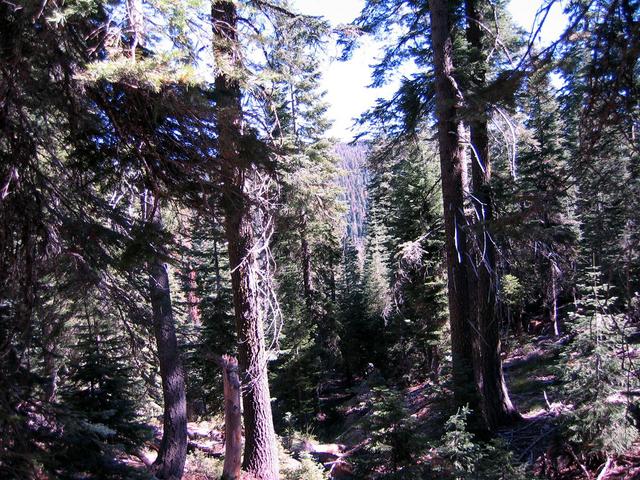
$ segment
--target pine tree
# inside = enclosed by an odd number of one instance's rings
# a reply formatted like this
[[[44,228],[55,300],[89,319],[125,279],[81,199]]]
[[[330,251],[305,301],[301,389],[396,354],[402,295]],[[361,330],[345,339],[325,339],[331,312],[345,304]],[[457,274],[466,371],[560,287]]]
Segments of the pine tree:
[[[278,455],[272,416],[267,371],[267,360],[262,310],[266,306],[259,304],[258,286],[259,264],[255,250],[257,233],[254,228],[251,200],[248,194],[255,185],[251,185],[253,167],[247,157],[247,141],[251,139],[250,134],[244,132],[241,87],[238,78],[242,70],[238,39],[238,14],[236,4],[226,1],[212,1],[212,22],[214,37],[214,51],[219,69],[216,73],[215,87],[219,158],[221,162],[222,188],[222,204],[233,290],[241,379],[245,385],[243,398],[244,408],[245,448],[243,467],[256,476],[269,480],[278,478]]]
[[[369,196],[374,207],[373,216],[383,223],[386,236],[384,244],[389,266],[390,296],[386,320],[387,326],[386,335],[390,358],[389,367],[393,376],[408,379],[421,378],[438,373],[442,354],[439,347],[442,340],[438,332],[446,321],[446,285],[443,277],[442,262],[443,237],[441,215],[441,201],[438,187],[437,160],[428,143],[417,147],[399,150],[391,157],[373,156],[372,177]]]
[[[481,96],[472,97],[468,122],[471,157],[472,185],[472,203],[478,225],[475,241],[478,254],[475,294],[476,325],[478,329],[475,350],[474,368],[479,390],[482,413],[489,428],[510,423],[520,418],[509,396],[502,368],[500,334],[500,319],[497,307],[498,280],[496,251],[492,228],[495,216],[491,177],[492,173],[492,160],[490,155],[488,117],[489,113],[489,106]],[[472,86],[467,93],[487,91],[487,71],[489,67],[485,42],[485,13],[488,9],[489,4],[478,0],[465,0],[465,9],[467,20],[466,37],[470,51]]]
[[[182,476],[186,459],[187,441],[187,421],[185,379],[185,373],[177,342],[176,332],[166,260],[167,252],[163,243],[161,210],[160,201],[149,192],[143,192],[142,211],[145,227],[153,237],[152,242],[153,252],[148,261],[149,293],[152,307],[153,327],[159,360],[159,366],[162,383],[164,413],[163,418],[163,435],[158,455],[154,463],[156,477],[169,479]]]
[[[479,405],[472,387],[474,383],[472,375],[473,365],[471,339],[468,322],[472,322],[469,309],[469,283],[467,271],[467,244],[465,228],[463,186],[462,172],[464,167],[464,128],[458,113],[459,106],[456,100],[462,95],[453,76],[454,60],[452,56],[454,39],[451,34],[454,6],[442,1],[430,2],[431,33],[434,55],[434,64],[436,88],[436,116],[438,120],[439,146],[441,169],[448,277],[449,313],[450,317],[453,379],[457,403],[469,403],[475,408]]]
[[[277,22],[270,62],[271,68],[278,73],[271,88],[271,127],[275,139],[280,145],[278,180],[281,188],[274,237],[274,257],[278,267],[277,274],[279,301],[283,314],[281,349],[274,386],[280,411],[298,412],[290,418],[306,425],[318,411],[317,386],[336,364],[337,358],[335,310],[335,270],[339,253],[339,220],[341,215],[335,178],[338,173],[331,143],[325,137],[329,124],[326,118],[326,105],[320,85],[321,74],[318,65],[328,26],[320,19],[306,19],[302,22],[294,16],[279,16]]]
[[[124,452],[132,452],[151,435],[148,428],[141,423],[136,404],[136,392],[133,373],[124,338],[113,333],[113,326],[98,317],[87,317],[85,322],[76,327],[76,342],[71,348],[70,373],[62,389],[61,398],[64,411],[61,417],[64,425],[61,444],[49,461],[53,464],[50,468],[64,478],[74,478],[74,473],[79,471],[90,472],[97,478],[120,478],[124,475],[134,479],[137,473],[115,459]]]
[[[516,241],[515,250],[511,255],[516,265],[512,272],[521,280],[529,298],[538,308],[542,307],[547,313],[547,318],[556,335],[562,332],[560,306],[569,293],[568,288],[573,280],[573,264],[576,258],[578,234],[574,212],[575,190],[572,186],[573,179],[569,166],[559,115],[560,107],[556,97],[557,93],[551,86],[548,72],[543,69],[533,74],[527,81],[527,88],[531,95],[526,97],[523,108],[527,115],[523,125],[526,129],[524,145],[520,148],[518,162],[518,179],[515,185],[515,197],[511,199],[515,208],[529,213],[513,235]]]
[[[565,349],[560,369],[564,394],[576,401],[576,409],[569,415],[564,426],[569,440],[580,448],[584,455],[605,453],[610,454],[626,450],[637,437],[638,432],[624,403],[611,401],[612,397],[633,388],[638,379],[625,373],[625,358],[620,358],[619,353],[624,347],[626,332],[618,307],[619,302],[614,293],[613,287],[604,280],[599,267],[594,265],[582,270],[577,286],[578,293],[574,312],[570,316],[569,325],[575,337]]]
[[[561,67],[566,83],[563,93],[564,116],[571,119],[571,167],[577,182],[577,212],[584,244],[588,245],[581,263],[589,264],[594,253],[606,277],[615,284],[622,286],[627,298],[631,297],[636,286],[631,273],[637,269],[637,248],[632,231],[636,222],[637,210],[634,203],[626,200],[633,198],[637,188],[637,150],[634,146],[635,138],[634,116],[637,109],[637,55],[633,54],[638,49],[636,2],[603,1],[591,2],[576,2],[567,9],[575,24],[573,34],[563,43]]]
[[[399,29],[399,34],[373,72],[375,86],[383,84],[398,65],[413,59],[420,72],[403,80],[398,92],[389,100],[382,100],[362,118],[363,123],[372,125],[387,137],[387,151],[392,152],[403,143],[419,141],[421,134],[429,128],[434,116],[438,122],[442,181],[444,226],[448,267],[448,283],[454,382],[458,400],[480,406],[478,394],[485,401],[483,409],[487,421],[493,425],[517,416],[509,401],[500,366],[500,332],[495,301],[498,282],[494,279],[496,262],[492,254],[493,242],[489,240],[492,214],[489,169],[478,168],[482,162],[488,163],[487,117],[490,105],[497,102],[507,103],[518,87],[521,77],[520,73],[501,75],[494,71],[503,68],[502,55],[497,55],[490,66],[484,56],[484,28],[488,28],[478,15],[484,12],[484,5],[469,4],[469,15],[464,14],[465,2],[454,2],[446,5],[396,1],[382,5],[377,2],[368,2],[355,23],[367,33],[380,33],[391,27]],[[479,221],[470,222],[465,211],[467,200],[465,192],[467,161],[468,142],[465,123],[472,127],[472,143],[478,144],[476,152],[485,158],[471,167],[476,172],[473,193],[482,205]],[[471,338],[475,335],[471,325],[478,319],[477,328],[485,342],[478,338],[477,347],[482,352],[473,359]],[[476,253],[484,255],[479,263],[479,277],[476,283],[470,281],[474,267],[470,262]],[[473,366],[478,374],[478,387],[489,388],[494,392],[474,392],[474,379],[468,375]],[[464,41],[460,32],[466,26],[469,33],[468,42]],[[488,299],[487,304],[472,303],[472,298]],[[414,25],[430,25],[430,29],[416,29]],[[354,42],[346,41],[346,56]],[[472,239],[479,247],[474,252]],[[500,17],[501,6],[495,12]],[[467,237],[478,230],[478,235]]]
[[[366,321],[365,313],[366,307],[362,281],[362,266],[357,248],[347,241],[344,248],[340,277],[338,295],[340,334],[340,338],[344,339],[340,344],[342,356],[344,360],[344,369],[348,382],[353,382],[355,376],[364,371],[368,358],[366,350],[367,334],[364,328]]]
[[[210,354],[220,355],[224,354],[235,355],[237,351],[237,346],[234,321],[233,302],[226,242],[223,228],[218,219],[223,216],[215,204],[210,206],[214,211],[212,220],[204,216],[199,216],[189,230],[188,234],[191,240],[191,249],[186,253],[190,258],[196,281],[195,290],[202,325],[190,328],[192,343],[188,345],[185,357],[189,372],[187,395],[193,405],[203,402],[203,415],[222,411],[223,405],[221,394],[223,385],[220,369]]]

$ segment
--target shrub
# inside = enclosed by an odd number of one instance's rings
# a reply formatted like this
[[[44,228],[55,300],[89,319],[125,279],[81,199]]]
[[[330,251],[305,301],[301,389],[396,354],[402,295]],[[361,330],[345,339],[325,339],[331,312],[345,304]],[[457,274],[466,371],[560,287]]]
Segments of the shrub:
[[[575,407],[567,416],[564,425],[566,438],[583,453],[620,453],[626,450],[638,436],[637,428],[627,418],[626,402],[620,400],[622,393],[633,387],[637,380],[625,371],[623,355],[625,336],[623,316],[615,313],[616,297],[612,295],[612,288],[602,281],[598,268],[588,268],[583,276],[583,280],[579,285],[579,297],[576,303],[576,310],[570,315],[570,325],[575,338],[565,349],[562,356],[562,364],[559,369],[559,376],[563,380],[562,393]]]
[[[447,474],[458,480],[475,479],[518,480],[527,478],[524,466],[518,465],[512,454],[501,441],[495,440],[487,443],[478,440],[468,429],[468,417],[472,411],[467,407],[463,407],[448,419],[445,425],[445,433],[438,443],[434,445],[436,453],[444,460],[444,465],[439,468],[441,474]]]
[[[296,468],[288,468],[283,471],[283,480],[328,480],[328,475],[324,472],[324,467],[313,460],[308,453],[305,452],[300,455],[300,466]]]
[[[219,478],[222,476],[223,468],[223,459],[213,457],[204,452],[197,450],[187,455],[187,463],[190,472],[206,475],[207,478]]]

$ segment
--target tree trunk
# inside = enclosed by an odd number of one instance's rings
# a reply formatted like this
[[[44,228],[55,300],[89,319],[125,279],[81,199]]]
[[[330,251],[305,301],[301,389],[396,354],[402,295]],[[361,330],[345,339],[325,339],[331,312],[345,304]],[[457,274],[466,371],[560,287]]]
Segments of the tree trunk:
[[[178,348],[173,317],[168,272],[163,258],[167,253],[160,247],[156,245],[156,254],[149,264],[149,286],[153,315],[153,324],[157,347],[163,391],[164,408],[163,421],[163,435],[158,455],[154,463],[155,476],[161,479],[180,479],[183,473],[187,450],[187,429],[185,375]],[[160,234],[162,227],[159,204],[151,199],[151,195],[147,194],[143,202],[143,213],[153,232]]]
[[[241,155],[242,121],[241,93],[238,81],[224,73],[219,73],[214,81],[217,106],[218,147],[222,178],[222,203],[225,219],[225,229],[228,245],[236,324],[239,346],[239,362],[244,386],[243,391],[245,433],[245,447],[243,467],[259,479],[274,480],[279,477],[278,452],[272,417],[267,372],[267,362],[263,327],[259,312],[257,289],[257,259],[253,250],[254,234],[249,202],[246,193],[248,187],[246,177],[250,174],[251,164]],[[212,22],[214,38],[214,54],[221,64],[241,68],[240,56],[236,27],[238,19],[235,3],[224,0],[213,0],[212,5]]]
[[[556,270],[557,268],[553,261],[550,261],[550,267],[551,299],[550,314],[551,312],[551,320],[553,324],[554,330],[554,334],[557,338],[561,335],[561,331],[560,322],[558,314],[558,296],[557,289]]]
[[[50,404],[56,402],[58,383],[58,373],[60,368],[56,359],[58,355],[58,336],[55,331],[62,326],[55,323],[52,317],[46,316],[42,325],[43,343],[43,352],[44,374],[45,382],[43,386],[42,399],[45,402]]]
[[[462,99],[453,75],[453,42],[449,17],[449,9],[447,0],[431,0],[429,4],[431,21],[431,36],[435,59],[436,114],[438,121],[439,152],[440,156],[446,243],[446,254],[448,277],[448,296],[452,351],[452,362],[454,393],[457,403],[463,405],[468,403],[473,409],[477,406],[472,365],[472,327],[470,323],[468,302],[469,294],[467,271],[467,252],[464,211],[463,182],[463,174],[465,151],[463,142],[464,130],[459,114]]]
[[[188,272],[188,291],[187,295],[188,311],[188,318],[192,324],[197,326],[201,325],[201,316],[199,307],[200,301],[197,291],[197,273],[190,261],[187,266]]]
[[[143,5],[142,0],[127,0],[127,7],[129,34],[131,38],[130,43],[130,56],[134,62],[136,59],[136,51],[138,46],[144,45],[145,38]]]
[[[307,217],[306,212],[303,212],[301,216],[301,225],[300,229],[301,243],[301,256],[303,276],[303,293],[308,316],[311,322],[316,321],[315,310],[313,277],[311,253],[307,235]]]
[[[478,245],[480,261],[477,271],[476,305],[478,336],[475,347],[477,356],[474,364],[483,414],[488,427],[492,429],[500,425],[509,423],[520,417],[510,399],[504,378],[500,353],[500,323],[496,303],[497,274],[495,245],[489,228],[493,219],[493,203],[491,191],[491,166],[489,152],[487,105],[478,97],[472,105],[469,123],[470,133],[473,192],[473,204],[480,227],[478,231],[479,238]],[[476,0],[466,0],[467,30],[467,39],[471,47],[472,77],[476,90],[480,90],[486,86],[487,59],[484,52],[483,37],[484,18],[481,4]]]
[[[233,357],[224,355],[222,358],[221,366],[223,370],[224,400],[225,424],[225,453],[222,480],[239,480],[241,473],[242,441],[242,430],[240,384],[237,359]]]

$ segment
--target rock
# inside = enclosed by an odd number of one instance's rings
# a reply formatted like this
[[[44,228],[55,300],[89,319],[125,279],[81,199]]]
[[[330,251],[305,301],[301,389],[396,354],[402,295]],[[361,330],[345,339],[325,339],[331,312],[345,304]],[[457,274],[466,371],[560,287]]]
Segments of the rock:
[[[352,465],[348,462],[341,459],[337,459],[331,466],[329,473],[329,477],[333,480],[348,480],[354,478]]]
[[[190,438],[208,438],[211,433],[210,429],[205,425],[201,425],[197,423],[187,423],[187,433]]]
[[[318,445],[311,445],[313,449],[307,450],[314,459],[318,462],[323,464],[332,463],[341,457],[342,453],[344,450],[344,446],[337,444],[326,444],[324,445],[320,444]]]
[[[312,445],[313,448],[312,453],[323,453],[332,454],[336,456],[340,456],[345,449],[345,446],[340,444],[320,444],[316,445]]]

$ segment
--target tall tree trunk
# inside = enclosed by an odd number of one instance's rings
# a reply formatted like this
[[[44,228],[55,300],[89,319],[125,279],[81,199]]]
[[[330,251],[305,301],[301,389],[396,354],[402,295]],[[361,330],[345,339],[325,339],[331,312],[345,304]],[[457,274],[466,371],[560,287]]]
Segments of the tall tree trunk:
[[[273,480],[279,477],[278,452],[272,416],[267,371],[267,364],[263,325],[260,316],[256,287],[258,266],[254,250],[254,234],[249,202],[246,192],[251,166],[248,160],[241,155],[242,121],[241,92],[238,80],[222,72],[217,75],[215,81],[219,157],[221,162],[222,186],[222,203],[228,247],[239,350],[239,362],[244,385],[243,392],[245,435],[245,447],[243,467],[259,479]],[[218,61],[226,66],[241,68],[240,54],[236,29],[238,18],[235,4],[227,0],[213,0],[212,5],[212,23],[214,39],[214,53]]]
[[[187,450],[187,415],[185,374],[178,348],[173,315],[168,274],[164,259],[167,254],[163,245],[155,245],[156,249],[155,254],[148,264],[149,290],[152,307],[153,321],[163,392],[163,436],[157,457],[152,467],[157,478],[171,480],[179,480],[183,474]],[[137,46],[144,43],[144,17],[142,0],[127,0],[128,21],[131,38],[131,58],[134,63],[136,59],[135,53]],[[160,238],[163,228],[159,201],[150,192],[144,191],[141,204],[143,219],[151,229],[154,241]]]
[[[185,375],[177,344],[170,292],[168,272],[163,257],[167,255],[161,246],[156,245],[156,254],[149,264],[149,286],[153,315],[153,324],[157,347],[163,391],[164,408],[163,421],[163,435],[158,455],[153,466],[157,478],[179,480],[183,473],[187,450],[187,415],[186,408]],[[152,201],[151,195],[147,193],[143,202],[143,215],[157,239],[163,228],[158,201]]]
[[[239,480],[241,475],[242,443],[242,428],[241,407],[240,382],[238,370],[238,363],[236,358],[226,355],[222,357],[221,365],[223,372],[224,398],[225,426],[225,453],[222,480]]]
[[[431,36],[435,59],[435,68],[436,114],[438,121],[439,152],[440,156],[446,243],[446,253],[448,276],[448,296],[451,336],[454,394],[458,404],[470,404],[474,409],[477,405],[477,397],[475,393],[472,356],[472,328],[469,315],[469,291],[467,271],[468,258],[467,253],[464,210],[463,183],[463,172],[465,155],[464,140],[464,130],[459,114],[462,98],[453,75],[453,41],[451,30],[449,7],[447,0],[431,0],[429,4],[431,21]]]
[[[557,338],[561,335],[561,331],[560,320],[558,314],[558,303],[557,280],[557,267],[553,261],[550,261],[550,275],[551,293],[550,291],[551,298],[550,313],[551,319],[554,329],[554,334]]]
[[[493,218],[493,201],[491,191],[491,165],[489,151],[487,106],[480,98],[472,99],[471,115],[469,120],[471,151],[473,192],[473,204],[480,227],[478,231],[479,238],[478,245],[480,264],[477,270],[476,298],[478,338],[475,346],[477,358],[474,364],[483,414],[490,429],[520,418],[510,399],[504,378],[500,353],[500,323],[496,303],[497,274],[496,267],[496,252],[490,229]],[[486,86],[487,61],[483,44],[484,30],[484,19],[481,2],[477,0],[466,0],[467,30],[467,39],[471,47],[472,77],[477,92]]]
[[[187,276],[187,286],[188,290],[187,294],[188,312],[188,317],[191,323],[197,326],[201,325],[201,317],[199,305],[200,305],[200,299],[197,292],[197,273],[194,266],[188,261],[187,268],[188,273]]]
[[[313,277],[311,253],[308,239],[307,224],[307,214],[303,210],[301,217],[300,235],[301,245],[301,255],[303,279],[303,293],[308,316],[312,323],[315,319],[315,311]]]
[[[55,329],[58,327],[50,317],[45,317],[43,324],[43,346],[44,368],[44,375],[46,380],[43,389],[42,401],[49,403],[55,402],[57,394],[59,364],[56,360],[57,353],[57,337],[54,333]]]

